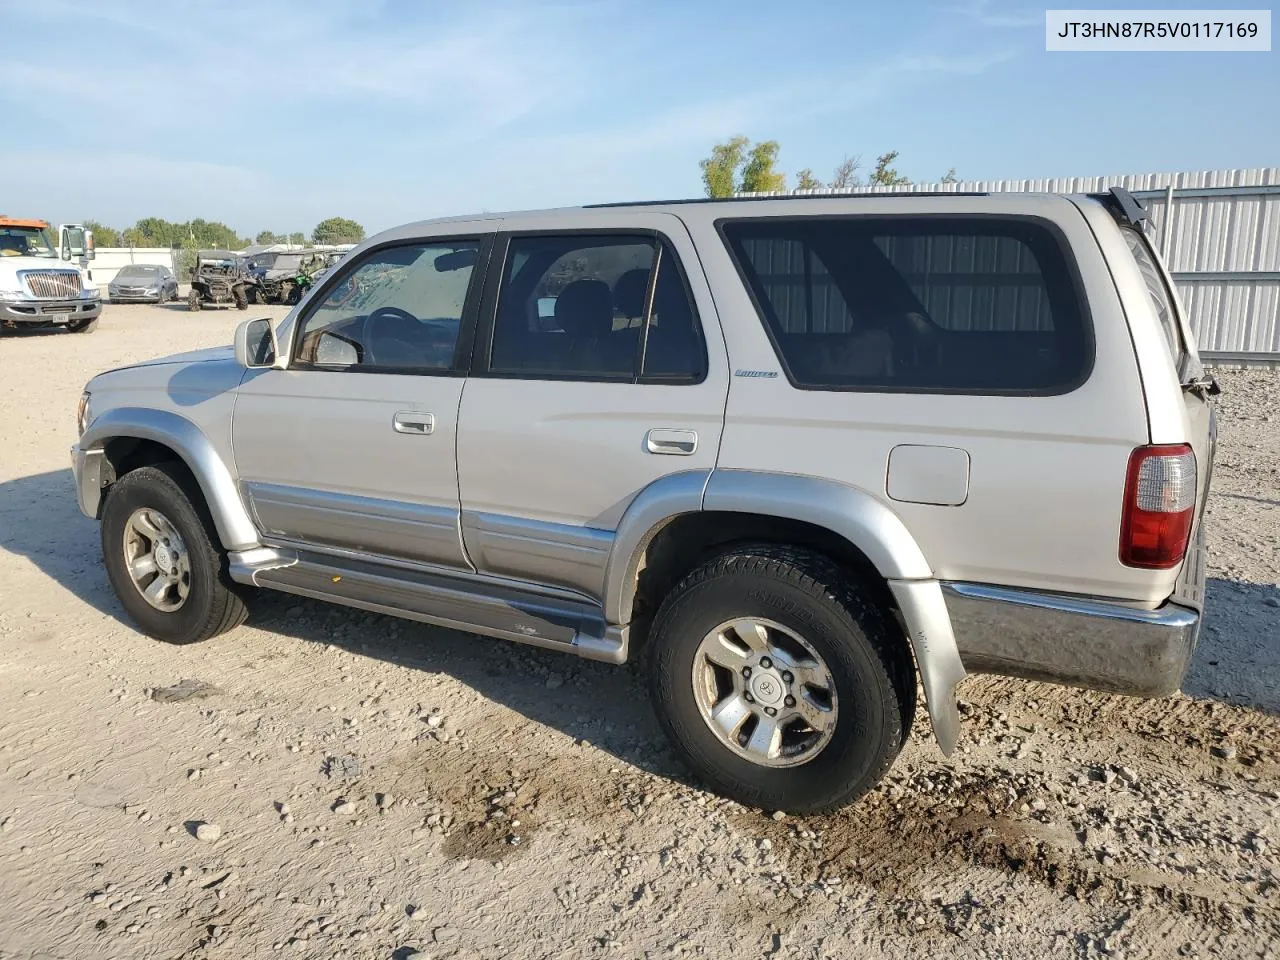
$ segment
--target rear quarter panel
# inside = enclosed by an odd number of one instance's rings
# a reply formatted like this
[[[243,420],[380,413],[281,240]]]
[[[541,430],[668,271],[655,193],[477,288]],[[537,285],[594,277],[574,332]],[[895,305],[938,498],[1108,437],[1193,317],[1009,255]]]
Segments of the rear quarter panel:
[[[1118,539],[1126,466],[1132,449],[1149,441],[1146,410],[1130,335],[1112,277],[1091,230],[1077,208],[1067,198],[1009,195],[988,197],[786,200],[786,215],[1004,214],[1043,217],[1064,233],[1081,276],[1094,330],[1095,360],[1088,381],[1070,393],[1048,398],[801,390],[789,383],[714,222],[718,217],[767,215],[772,204],[691,207],[683,214],[699,248],[721,319],[733,370],[779,371],[776,378],[732,376],[718,469],[768,470],[836,479],[879,498],[902,518],[922,549],[936,577],[1155,603],[1168,595],[1171,578],[1128,568],[1118,560]],[[968,497],[962,505],[940,506],[892,501],[885,490],[889,452],[898,444],[926,444],[965,449],[971,461]]]

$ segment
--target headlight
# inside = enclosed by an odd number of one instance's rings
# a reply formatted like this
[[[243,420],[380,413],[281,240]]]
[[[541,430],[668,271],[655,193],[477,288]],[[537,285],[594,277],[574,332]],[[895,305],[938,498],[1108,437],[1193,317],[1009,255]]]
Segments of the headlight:
[[[158,287],[152,287],[146,289],[145,293],[148,295],[158,295],[159,291]]]
[[[81,291],[81,299],[100,299],[101,294],[95,286]]]
[[[27,300],[27,293],[20,289],[0,289],[0,300],[11,301]]]
[[[91,394],[86,390],[80,397],[76,415],[77,419],[78,435],[82,437],[92,417],[90,407]]]

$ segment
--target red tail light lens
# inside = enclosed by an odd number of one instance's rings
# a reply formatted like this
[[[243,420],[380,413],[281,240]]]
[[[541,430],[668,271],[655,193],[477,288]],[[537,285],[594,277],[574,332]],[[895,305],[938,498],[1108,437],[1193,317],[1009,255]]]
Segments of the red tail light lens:
[[[1128,465],[1119,552],[1121,563],[1138,568],[1167,569],[1180,563],[1185,556],[1194,513],[1197,488],[1196,462],[1193,451],[1186,445],[1140,447],[1131,454]]]

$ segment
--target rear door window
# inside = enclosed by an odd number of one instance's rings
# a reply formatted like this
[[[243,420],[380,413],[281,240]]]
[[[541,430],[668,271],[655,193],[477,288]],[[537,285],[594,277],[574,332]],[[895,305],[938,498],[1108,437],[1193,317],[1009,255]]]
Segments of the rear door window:
[[[994,394],[1066,392],[1083,382],[1092,366],[1093,344],[1088,318],[1063,244],[1047,224],[1027,218],[963,217],[814,217],[720,222],[722,230],[791,382],[801,388]]]
[[[495,317],[488,371],[492,375],[538,379],[591,379],[633,381],[697,382],[705,374],[706,354],[679,263],[670,247],[651,235],[518,235],[511,238]]]

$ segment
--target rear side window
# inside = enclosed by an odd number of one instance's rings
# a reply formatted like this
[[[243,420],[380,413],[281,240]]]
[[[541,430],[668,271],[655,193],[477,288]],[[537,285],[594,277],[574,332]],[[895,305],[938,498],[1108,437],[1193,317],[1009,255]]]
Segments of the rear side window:
[[[1079,291],[1061,242],[1047,225],[1029,219],[974,217],[816,218],[721,221],[722,230],[792,383],[811,389],[984,393],[1061,393],[1086,379],[1093,359],[1092,337]]]
[[[1179,327],[1172,296],[1166,285],[1147,241],[1137,230],[1125,227],[1122,232],[1143,278],[1147,292],[1162,329],[1176,369],[1181,373],[1186,359],[1186,351]]]

